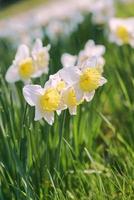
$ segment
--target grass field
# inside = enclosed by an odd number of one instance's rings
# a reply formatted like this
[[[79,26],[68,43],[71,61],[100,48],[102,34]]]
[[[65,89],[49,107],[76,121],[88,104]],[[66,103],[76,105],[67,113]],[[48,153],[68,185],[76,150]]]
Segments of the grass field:
[[[63,112],[61,116],[56,118],[54,126],[50,126],[44,121],[34,122],[34,109],[27,105],[22,94],[22,89],[23,85],[21,82],[11,85],[5,82],[4,76],[8,67],[12,61],[15,53],[9,41],[1,40],[0,59],[0,122],[0,200],[70,200],[134,200],[134,50],[128,44],[121,47],[109,43],[104,31],[104,26],[96,26],[91,23],[91,16],[87,15],[84,21],[70,37],[63,41],[59,40],[56,46],[52,44],[51,51],[50,73],[52,74],[58,71],[61,65],[60,61],[60,57],[63,52],[68,52],[76,55],[83,47],[87,40],[92,38],[97,43],[105,45],[107,50],[105,56],[106,62],[104,75],[107,79],[108,83],[97,91],[94,99],[89,103],[82,104],[78,109],[77,116],[71,117],[68,112]],[[119,11],[118,16],[134,15],[131,4],[131,8],[123,8]],[[48,77],[44,76],[33,83],[39,83],[43,86],[45,81]],[[59,143],[62,134],[61,147]]]

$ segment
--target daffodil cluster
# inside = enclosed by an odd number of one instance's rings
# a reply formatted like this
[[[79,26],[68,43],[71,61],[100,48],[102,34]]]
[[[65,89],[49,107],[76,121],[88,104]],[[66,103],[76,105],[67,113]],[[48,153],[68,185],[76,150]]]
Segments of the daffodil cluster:
[[[95,45],[95,42],[92,40],[88,40],[86,44],[85,45],[84,49],[80,51],[78,55],[73,55],[66,53],[64,53],[61,57],[61,62],[64,68],[65,67],[75,66],[75,64],[80,66],[81,65],[88,59],[92,58],[93,57],[97,57],[97,62],[96,66],[100,72],[101,73],[103,72],[103,68],[105,63],[105,60],[103,56],[105,52],[105,46],[103,45]]]
[[[49,57],[49,53],[50,45],[43,47],[42,41],[39,39],[38,38],[35,42],[31,51],[30,50],[28,46],[24,44],[20,45],[18,49],[14,60],[13,61],[12,65],[9,68],[7,72],[5,77],[7,82],[12,83],[21,80],[25,83],[31,82],[30,81],[30,79],[33,78],[39,77],[44,73],[48,73]]]
[[[106,83],[106,80],[102,75],[98,69],[97,65],[96,64],[96,58],[92,58],[87,60],[81,64],[79,64],[76,66],[72,66],[64,68],[63,68],[53,75],[50,75],[49,79],[45,84],[43,88],[39,85],[26,85],[23,89],[23,94],[25,99],[30,106],[34,106],[35,108],[35,120],[39,120],[43,118],[51,125],[53,124],[54,120],[54,115],[55,111],[58,115],[60,114],[62,110],[69,109],[69,111],[71,115],[75,115],[77,111],[77,106],[82,103],[83,103],[84,100],[89,102],[93,99],[95,92],[96,89]]]

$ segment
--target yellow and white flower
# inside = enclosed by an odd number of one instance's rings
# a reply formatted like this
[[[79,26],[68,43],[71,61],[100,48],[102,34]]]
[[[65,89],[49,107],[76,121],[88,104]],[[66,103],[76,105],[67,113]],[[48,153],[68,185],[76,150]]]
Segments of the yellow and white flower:
[[[54,75],[50,75],[50,77],[46,84],[45,84],[46,86],[51,85],[51,86],[56,88],[57,90],[61,95],[60,109],[60,110],[57,111],[57,114],[60,114],[62,110],[63,110],[68,108],[71,115],[75,115],[76,113],[78,103],[76,98],[75,91],[71,85],[71,81],[67,80],[67,81],[63,79],[62,78],[60,75],[62,72],[62,70],[59,71],[55,74]]]
[[[76,97],[77,102],[80,102],[84,100],[84,99],[89,102],[90,101],[91,101],[95,93],[95,90],[100,86],[101,86],[106,83],[106,80],[101,74],[98,70],[96,66],[96,60],[95,58],[85,62],[82,67],[74,67],[64,68],[60,73],[63,80],[69,83],[71,83],[71,85],[74,89]]]
[[[35,43],[32,50],[32,54],[33,60],[36,70],[36,72],[35,77],[39,76],[43,73],[48,73],[48,69],[50,68],[48,68],[50,56],[49,55],[50,45],[48,45],[45,47],[43,47],[42,41],[40,39],[36,39]]]
[[[32,58],[30,55],[30,53],[29,48],[25,45],[20,45],[16,54],[15,59],[12,64],[9,68],[7,72],[5,77],[7,82],[13,83],[14,82],[21,80],[25,82],[29,82],[30,78],[34,75],[35,71],[35,70]]]
[[[63,66],[64,67],[68,67],[75,66],[76,60],[77,60],[77,56],[76,55],[72,55],[68,53],[63,53],[65,54],[62,54],[61,58],[61,62]]]
[[[105,46],[103,45],[96,45],[94,41],[92,40],[88,40],[86,44],[85,45],[84,49],[79,52],[78,56],[69,54],[70,53],[64,53],[61,57],[61,62],[63,66],[64,67],[68,67],[75,66],[75,64],[80,67],[82,67],[86,60],[88,60],[92,58],[93,57],[97,57],[97,66],[98,70],[102,73],[103,72],[103,68],[105,64],[105,60],[103,56],[105,52]]]
[[[39,85],[26,85],[23,89],[23,94],[25,99],[30,106],[35,106],[35,116],[34,120],[36,121],[41,119],[43,118],[51,125],[53,124],[54,120],[54,113],[56,110],[57,114],[60,114],[60,110],[61,110],[60,106],[61,102],[61,95],[59,91],[58,91],[56,87],[48,87],[48,85],[47,85],[43,88]]]
[[[6,75],[5,77],[7,82],[12,83],[21,80],[26,83],[30,82],[30,79],[38,77],[42,75],[42,73],[48,73],[49,55],[48,50],[49,52],[50,46],[49,44],[47,47],[43,47],[42,43],[40,39],[37,39],[32,50],[32,54],[30,51],[28,47],[29,46],[23,45],[25,44],[20,45],[18,49],[14,60],[12,64],[7,71]]]
[[[118,18],[112,18],[109,22],[109,31],[110,29],[109,39],[111,42],[115,42],[117,45],[130,44],[133,48],[134,46],[134,19],[133,17],[131,18],[124,19]]]
[[[99,71],[102,72],[103,72],[103,68],[105,64],[105,58],[104,60],[103,56],[105,52],[105,46],[103,45],[95,45],[95,42],[92,40],[88,40],[86,44],[85,45],[84,50],[80,51],[79,55],[78,56],[78,60],[77,64],[78,66],[82,66],[83,63],[87,60],[91,59],[93,57],[97,57],[97,66]]]

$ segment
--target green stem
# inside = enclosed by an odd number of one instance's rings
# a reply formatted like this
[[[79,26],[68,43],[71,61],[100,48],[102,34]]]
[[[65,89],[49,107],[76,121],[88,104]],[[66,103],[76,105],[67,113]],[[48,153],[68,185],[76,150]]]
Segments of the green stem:
[[[66,114],[66,109],[63,113],[62,119],[62,123],[60,124],[59,137],[59,142],[57,152],[56,159],[56,163],[55,172],[59,171],[60,159],[61,152],[62,142],[63,135],[65,122]],[[54,176],[54,181],[55,179],[55,174]]]

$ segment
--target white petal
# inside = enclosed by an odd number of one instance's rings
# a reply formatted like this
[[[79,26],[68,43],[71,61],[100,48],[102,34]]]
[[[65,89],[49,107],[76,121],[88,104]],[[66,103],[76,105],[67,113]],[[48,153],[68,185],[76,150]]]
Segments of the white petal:
[[[85,45],[84,49],[90,48],[95,45],[95,42],[92,40],[88,40]]]
[[[38,103],[38,97],[43,94],[43,90],[44,92],[43,88],[40,87],[42,86],[36,85],[28,85],[24,86],[23,90],[23,94],[25,99],[29,105],[34,106]]]
[[[89,93],[88,92],[84,94],[84,99],[88,102],[89,102],[93,99],[95,92],[96,91],[93,91]]]
[[[76,67],[69,67],[67,68],[63,68],[63,69],[59,71],[60,77],[68,84],[72,84],[78,81],[78,80],[80,73],[79,69]]]
[[[59,82],[60,80],[61,82],[61,79],[59,75],[59,72],[58,72],[54,74],[49,76],[49,80],[46,82],[44,87],[47,88],[52,87],[56,87],[56,86]]]
[[[74,56],[70,54],[66,53],[64,53],[61,57],[61,62],[64,68],[65,67],[70,67],[75,66],[76,61],[77,57],[78,56]]]
[[[41,50],[43,46],[42,42],[39,38],[37,40],[36,38],[35,44],[34,42],[32,53],[33,51],[33,53]]]
[[[18,72],[18,68],[16,66],[12,65],[13,66],[10,66],[6,73],[5,78],[7,82],[12,83],[17,81],[20,80],[19,73]]]
[[[88,59],[82,64],[81,69],[83,70],[87,68],[92,68],[96,67],[97,63],[97,57],[93,56],[93,57]]]
[[[37,71],[32,75],[31,76],[32,78],[36,78],[41,76],[43,74],[43,70],[39,70]]]
[[[96,45],[95,52],[96,57],[97,56],[101,56],[105,53],[106,49],[105,46],[101,45]]]
[[[84,92],[79,88],[78,84],[74,84],[76,85],[73,85],[75,91],[77,102],[78,102],[82,101],[84,96]]]
[[[62,111],[61,110],[57,110],[56,112],[58,116],[60,115]]]
[[[15,62],[19,62],[21,60],[28,58],[30,53],[29,52],[29,48],[25,45],[20,45],[20,47],[19,47],[15,57]]]
[[[100,86],[105,85],[103,84],[107,83],[107,80],[103,77],[101,77],[100,82]]]
[[[44,114],[44,118],[48,123],[48,124],[52,125],[54,122],[54,112],[45,112]]]
[[[39,110],[36,106],[35,108],[35,115],[34,120],[37,121],[41,119],[44,115],[40,110],[40,108]]]
[[[77,106],[73,106],[75,107],[70,107],[68,108],[69,110],[70,115],[76,115],[77,113]]]

